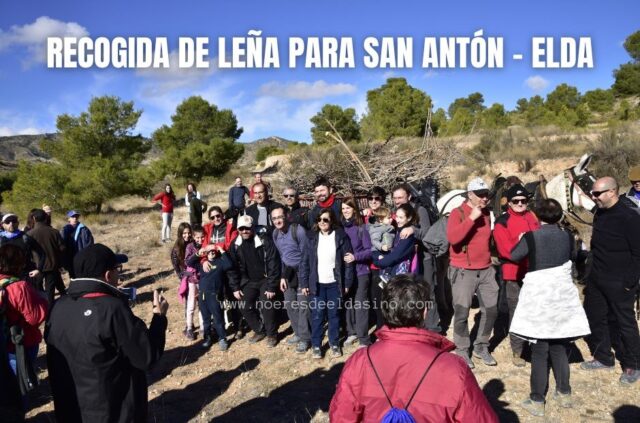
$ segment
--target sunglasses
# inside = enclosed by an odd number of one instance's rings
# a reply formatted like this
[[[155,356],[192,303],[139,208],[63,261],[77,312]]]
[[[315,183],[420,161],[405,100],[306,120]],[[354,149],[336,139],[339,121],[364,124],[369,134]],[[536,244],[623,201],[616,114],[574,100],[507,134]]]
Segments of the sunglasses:
[[[265,192],[266,191],[254,191],[254,195],[263,195]]]
[[[322,217],[320,219],[319,217],[317,221],[318,223],[322,222],[327,223],[331,223],[331,219],[330,218],[326,218]]]
[[[283,194],[283,197],[286,198],[295,198],[295,194]]]
[[[382,201],[382,197],[378,196],[371,196],[367,198],[369,199],[367,200],[372,201],[377,201],[381,202]]]
[[[485,198],[489,198],[490,194],[489,192],[483,192],[485,191],[477,192],[473,191],[474,195],[478,196],[477,197],[485,199]]]
[[[633,184],[640,184],[640,180],[633,180],[635,181],[630,181],[632,185]]]
[[[222,218],[222,215],[220,214],[214,214],[210,216],[211,221],[212,220],[215,219]]]
[[[511,203],[516,205],[521,204],[523,205],[528,204],[529,200],[527,199],[514,199],[510,201],[512,202]]]
[[[7,224],[16,223],[17,225],[18,221],[18,220],[14,218],[10,218],[5,220],[1,223]]]
[[[604,193],[612,190],[610,189],[606,189],[608,190],[596,191],[591,191],[591,195],[596,198],[600,196]]]
[[[249,232],[253,229],[245,227],[241,227],[237,229],[239,230],[237,231],[242,232]]]

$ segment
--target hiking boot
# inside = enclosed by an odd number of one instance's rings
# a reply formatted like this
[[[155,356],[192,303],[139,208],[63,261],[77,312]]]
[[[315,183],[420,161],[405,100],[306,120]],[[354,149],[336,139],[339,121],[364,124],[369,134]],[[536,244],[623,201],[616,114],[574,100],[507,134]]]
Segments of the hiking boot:
[[[335,345],[333,346],[331,346],[331,355],[332,357],[337,358],[342,356],[342,352],[339,346]]]
[[[213,344],[213,341],[211,337],[210,336],[206,336],[204,339],[204,341],[201,346],[202,346],[202,348],[207,350],[210,349]]]
[[[640,371],[639,369],[635,369],[627,368],[628,369],[624,369],[623,373],[620,378],[619,382],[624,385],[630,385],[636,383],[640,378]]]
[[[474,350],[473,352],[473,356],[474,356],[481,359],[484,364],[488,366],[496,366],[497,362],[492,356],[486,348],[482,348],[484,349]]]
[[[313,347],[312,350],[312,358],[315,359],[322,359],[322,352],[320,347]]]
[[[254,335],[249,338],[248,342],[253,344],[259,342],[265,338],[266,336],[267,335],[263,332],[259,333],[257,331]]]
[[[224,339],[220,339],[218,342],[219,350],[223,352],[228,350],[229,346],[228,342]]]
[[[455,353],[459,356],[464,359],[465,362],[471,370],[475,368],[475,366],[472,360],[469,356],[467,351],[461,350],[455,350]]]
[[[234,339],[237,340],[239,340],[245,337],[245,331],[241,329],[239,329],[235,332],[234,337]]]
[[[294,345],[298,344],[301,340],[298,336],[294,334],[294,335],[287,339],[286,344],[290,345]]]
[[[534,401],[529,398],[528,398],[520,403],[519,405],[531,414],[535,416],[542,417],[544,416],[544,412],[545,406],[544,402]]]
[[[273,336],[267,336],[266,340],[266,344],[268,348],[273,348],[277,345],[278,341],[277,342],[277,337]]]
[[[524,367],[526,366],[526,362],[522,357],[521,359],[520,353],[513,353],[512,360],[512,364],[517,367]]]
[[[558,391],[556,391],[553,396],[553,399],[558,402],[559,406],[565,408],[570,408],[573,406],[571,394],[572,393],[564,394]]]
[[[593,359],[593,360],[581,363],[580,368],[583,370],[610,370],[614,369],[615,366],[609,366],[604,364],[597,360]]]
[[[300,341],[297,345],[295,351],[295,352],[299,354],[303,354],[309,349],[309,345],[308,343],[304,341]]]
[[[193,329],[187,329],[184,334],[187,339],[192,341],[196,339],[196,337],[194,333]]]
[[[358,339],[359,338],[355,335],[349,335],[344,342],[344,346],[346,346],[353,345]]]

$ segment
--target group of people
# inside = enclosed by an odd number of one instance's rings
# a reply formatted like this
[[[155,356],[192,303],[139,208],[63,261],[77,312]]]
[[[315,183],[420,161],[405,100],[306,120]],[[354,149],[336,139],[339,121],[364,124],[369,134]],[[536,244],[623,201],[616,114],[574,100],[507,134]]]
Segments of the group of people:
[[[373,188],[367,195],[367,207],[361,209],[356,198],[337,198],[329,181],[319,177],[314,186],[315,203],[309,209],[300,205],[296,187],[286,187],[282,192],[282,204],[271,199],[265,183],[254,184],[252,204],[245,207],[236,200],[232,214],[216,206],[209,209],[210,222],[201,229],[182,226],[178,234],[193,233],[193,241],[184,236],[176,242],[172,255],[176,275],[194,286],[182,291],[206,293],[197,299],[203,313],[203,347],[209,348],[217,336],[221,351],[229,348],[229,341],[244,337],[242,319],[253,332],[250,344],[266,339],[268,347],[277,345],[278,309],[284,307],[294,333],[287,341],[301,355],[310,349],[312,358],[322,359],[325,327],[328,339],[326,348],[333,357],[341,356],[343,346],[356,344],[364,349],[382,339],[380,331],[370,336],[371,319],[379,330],[387,321],[382,291],[400,275],[412,275],[414,283],[428,290],[429,305],[419,326],[432,336],[444,336],[452,320],[454,353],[472,370],[476,359],[490,367],[498,364],[488,346],[499,312],[499,299],[504,298],[514,367],[526,367],[525,356],[531,356],[531,393],[520,405],[534,415],[544,415],[550,362],[557,382],[554,397],[562,407],[572,407],[569,377],[569,352],[574,341],[585,336],[594,358],[579,367],[588,371],[614,367],[613,347],[622,366],[621,384],[632,385],[640,378],[640,339],[633,307],[640,279],[640,212],[638,208],[640,181],[633,179],[640,168],[629,171],[633,188],[626,196],[619,196],[617,182],[610,176],[596,180],[590,194],[598,206],[590,252],[577,247],[574,236],[560,224],[564,214],[559,202],[547,198],[530,207],[531,195],[522,184],[513,184],[503,193],[507,206],[505,212],[489,210],[492,191],[481,178],[469,181],[464,200],[446,218],[447,257],[436,257],[426,241],[432,223],[426,209],[412,198],[410,187],[400,184],[391,191],[391,206],[387,206],[387,193],[380,187]],[[591,270],[582,304],[572,276],[574,263],[590,259]],[[473,346],[470,337],[468,317],[476,298],[481,311]],[[188,296],[185,334],[193,340],[193,312],[197,294]],[[229,194],[229,199],[242,196],[237,183]],[[225,322],[232,327],[229,339],[222,326]],[[207,276],[207,267],[217,271],[215,278]],[[183,254],[194,242],[190,258]],[[206,304],[215,296],[217,305]]]
[[[564,213],[556,200],[547,199],[530,208],[531,194],[519,183],[506,190],[507,211],[489,211],[491,191],[480,177],[469,181],[463,203],[440,221],[446,225],[447,255],[438,256],[426,241],[435,225],[425,207],[413,199],[410,187],[402,183],[391,190],[389,205],[384,188],[373,187],[363,208],[355,198],[338,198],[326,177],[316,179],[312,207],[302,207],[296,187],[287,187],[281,192],[282,203],[274,201],[268,185],[261,179],[245,190],[239,177],[229,193],[229,207],[205,206],[193,184],[184,199],[206,211],[209,222],[181,222],[171,254],[185,317],[184,337],[195,341],[198,327],[206,350],[216,344],[224,352],[249,331],[248,344],[263,342],[272,349],[279,343],[278,332],[285,312],[294,333],[285,341],[297,352],[321,360],[327,350],[332,357],[341,357],[343,345],[359,346],[346,363],[330,407],[331,421],[363,421],[410,417],[422,421],[498,421],[473,374],[474,358],[491,367],[498,364],[488,348],[503,292],[507,303],[513,366],[525,367],[524,350],[531,349],[530,395],[520,405],[533,415],[544,415],[550,363],[556,379],[554,399],[563,407],[572,407],[568,351],[573,341],[585,336],[594,358],[581,364],[584,371],[613,369],[617,357],[623,370],[619,383],[632,386],[640,377],[640,337],[633,310],[640,274],[640,167],[629,172],[632,189],[621,197],[617,181],[609,176],[596,180],[590,193],[597,205],[589,257],[591,264],[583,305],[572,279],[572,263],[587,255],[559,223]],[[47,366],[58,421],[146,421],[147,386],[144,372],[160,358],[164,349],[168,302],[154,290],[153,317],[149,328],[130,311],[127,294],[117,288],[124,257],[94,240],[73,209],[68,214],[69,225],[60,232],[52,228],[45,207],[31,211],[28,231],[19,231],[16,215],[4,214],[0,236],[0,306],[5,325],[0,343],[7,356],[0,396],[4,403],[26,405],[24,395],[35,383],[28,370],[43,337],[38,327],[46,320]],[[155,200],[163,202],[163,239],[169,239],[175,197],[169,184]],[[481,310],[477,334],[472,346],[468,320],[475,297]],[[65,290],[59,269],[65,268],[73,279]],[[453,320],[453,342],[444,336]],[[500,266],[492,265],[492,254],[500,260]],[[8,374],[12,375],[11,384],[3,383]],[[61,296],[54,301],[56,287]]]

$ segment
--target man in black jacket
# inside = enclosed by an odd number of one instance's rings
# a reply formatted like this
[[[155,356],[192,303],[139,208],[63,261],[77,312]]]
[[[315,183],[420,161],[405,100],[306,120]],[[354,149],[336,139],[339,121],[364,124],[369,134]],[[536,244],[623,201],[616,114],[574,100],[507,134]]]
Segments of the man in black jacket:
[[[250,216],[245,215],[238,218],[238,229],[239,235],[229,250],[234,263],[234,269],[229,272],[230,286],[234,296],[240,303],[242,314],[255,334],[249,339],[249,343],[256,343],[267,337],[267,347],[274,347],[277,343],[277,330],[276,311],[273,303],[280,280],[280,261],[277,249],[270,236],[260,236],[254,233],[253,221]],[[264,321],[260,320],[260,307]]]
[[[34,228],[30,230],[27,234],[36,241],[45,254],[45,261],[42,270],[42,280],[50,306],[52,305],[56,288],[61,296],[67,292],[59,270],[62,266],[62,259],[65,248],[63,239],[59,232],[47,223],[48,216],[43,209],[38,209],[33,212],[33,218],[35,222]]]
[[[258,234],[266,233],[270,238],[274,227],[271,218],[271,211],[277,207],[282,207],[282,205],[269,199],[267,186],[262,182],[258,182],[252,186],[255,203],[245,209],[245,215],[251,216],[255,231]],[[241,226],[238,222],[237,227]]]
[[[599,178],[594,184],[591,194],[598,207],[594,219],[591,249],[593,256],[593,263],[585,291],[584,306],[592,333],[587,339],[594,359],[580,364],[583,370],[613,369],[615,363],[615,358],[619,358],[623,371],[620,383],[626,385],[636,383],[640,378],[640,336],[637,322],[634,315],[634,301],[639,288],[640,272],[640,215],[620,201],[617,181],[611,177]],[[611,351],[612,346],[617,355],[615,356]]]
[[[296,189],[290,186],[283,189],[283,202],[286,208],[286,215],[287,223],[290,224],[294,223],[299,225],[307,230],[311,229],[308,223],[308,218],[309,208],[300,206],[299,195]]]
[[[112,250],[101,244],[95,244],[79,252],[74,259],[74,266],[77,278],[70,283],[67,295],[61,298],[54,304],[45,328],[45,338],[47,345],[47,362],[57,421],[66,423],[81,422],[147,422],[147,383],[145,373],[159,358],[164,350],[168,303],[154,290],[153,319],[148,330],[143,321],[134,315],[128,305],[127,296],[117,289],[121,264],[127,260],[126,256],[114,254]]]

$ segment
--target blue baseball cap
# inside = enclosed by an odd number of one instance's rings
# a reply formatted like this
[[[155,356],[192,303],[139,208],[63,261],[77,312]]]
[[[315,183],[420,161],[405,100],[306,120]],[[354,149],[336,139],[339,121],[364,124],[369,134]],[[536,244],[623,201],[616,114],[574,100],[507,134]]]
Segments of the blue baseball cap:
[[[72,210],[71,210],[67,212],[66,216],[69,218],[76,216],[80,216],[81,215],[78,211]]]

